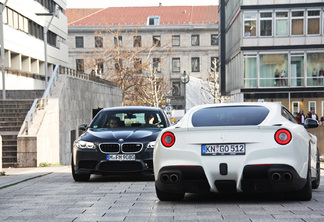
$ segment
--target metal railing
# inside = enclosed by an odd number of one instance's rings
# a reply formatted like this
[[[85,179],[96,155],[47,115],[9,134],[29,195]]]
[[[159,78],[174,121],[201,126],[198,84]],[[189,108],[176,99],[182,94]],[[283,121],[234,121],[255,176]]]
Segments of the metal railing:
[[[52,93],[52,91],[55,86],[58,76],[58,74],[63,74],[67,75],[81,79],[88,80],[105,84],[115,86],[117,86],[117,84],[107,80],[101,79],[100,77],[96,77],[89,75],[91,74],[82,73],[78,72],[75,70],[57,65],[56,65],[54,70],[48,83],[47,87],[44,92],[42,98],[38,99],[35,99],[32,106],[27,115],[24,121],[25,123],[25,127],[24,132],[25,130],[26,135],[28,135],[28,131],[36,114],[37,110],[43,109],[45,108]]]
[[[27,136],[30,127],[36,114],[37,110],[45,108],[48,102],[48,100],[53,89],[56,83],[58,73],[59,65],[56,65],[54,70],[42,97],[41,99],[35,99],[32,105],[32,106],[28,112],[24,121],[25,125],[25,129],[24,130]]]

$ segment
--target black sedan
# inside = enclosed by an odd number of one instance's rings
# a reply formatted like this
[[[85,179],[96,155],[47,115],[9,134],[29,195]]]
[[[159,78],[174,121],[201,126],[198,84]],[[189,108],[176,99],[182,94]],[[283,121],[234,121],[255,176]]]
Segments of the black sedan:
[[[91,174],[99,174],[103,175],[127,173],[148,172],[153,173],[153,151],[156,139],[161,130],[169,126],[169,121],[162,109],[150,107],[116,107],[103,109],[95,116],[89,126],[85,124],[80,125],[78,129],[85,132],[74,142],[72,152],[72,174],[75,181],[88,181]]]

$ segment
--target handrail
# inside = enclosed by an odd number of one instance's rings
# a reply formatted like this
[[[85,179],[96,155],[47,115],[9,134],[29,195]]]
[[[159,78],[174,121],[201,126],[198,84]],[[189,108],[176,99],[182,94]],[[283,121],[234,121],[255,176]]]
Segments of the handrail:
[[[24,122],[25,122],[25,127],[24,132],[25,130],[26,135],[28,135],[28,131],[36,113],[39,108],[43,109],[46,107],[51,91],[55,85],[57,78],[57,70],[58,72],[59,65],[56,65],[54,70],[52,74],[47,87],[43,94],[42,98],[40,99],[35,99],[30,110],[29,110]]]
[[[28,136],[28,132],[31,122],[33,121],[34,117],[36,114],[36,113],[39,103],[38,104],[39,99],[35,99],[29,111],[28,112],[24,121],[25,123],[25,131]]]
[[[57,78],[57,73],[59,66],[60,65],[56,65],[51,77],[48,83],[48,85],[42,97],[42,102],[41,107],[43,110],[46,106],[48,102],[48,100],[50,96],[50,94],[55,85]]]

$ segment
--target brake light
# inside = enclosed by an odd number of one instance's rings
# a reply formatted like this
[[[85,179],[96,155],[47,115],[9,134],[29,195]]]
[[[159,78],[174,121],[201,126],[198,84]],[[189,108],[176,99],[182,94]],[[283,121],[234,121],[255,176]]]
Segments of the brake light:
[[[279,129],[275,134],[275,141],[279,144],[284,145],[288,144],[291,140],[292,137],[290,131],[289,131],[286,129]]]
[[[162,144],[166,147],[170,147],[174,145],[175,141],[175,137],[173,133],[169,132],[166,132],[162,135],[161,140]]]

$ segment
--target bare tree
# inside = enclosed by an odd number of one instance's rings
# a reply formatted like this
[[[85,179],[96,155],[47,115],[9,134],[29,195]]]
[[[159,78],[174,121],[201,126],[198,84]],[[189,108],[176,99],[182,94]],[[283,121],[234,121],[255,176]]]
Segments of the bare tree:
[[[145,83],[145,87],[141,88],[141,95],[140,100],[145,104],[149,104],[150,106],[159,107],[171,91],[172,89],[168,90],[168,79],[164,76],[160,74],[155,70],[157,69],[152,68],[150,72],[146,74],[144,79]]]
[[[202,87],[201,89],[203,90],[202,94],[204,97],[205,103],[222,103],[226,102],[228,98],[225,96],[221,96],[220,90],[219,79],[218,64],[218,62],[216,58],[212,61],[212,63],[213,65],[210,70],[208,70],[209,75],[207,81],[207,82],[202,81]]]
[[[167,43],[162,47],[160,40],[152,43],[143,44],[142,37],[137,30],[133,31],[127,31],[120,27],[117,29],[111,29],[107,28],[105,32],[99,31],[95,33],[96,45],[93,52],[89,53],[87,57],[86,69],[95,75],[99,76],[104,79],[115,82],[122,91],[122,105],[136,105],[146,101],[147,104],[153,104],[142,98],[141,100],[141,96],[146,96],[142,92],[141,88],[147,84],[146,76],[145,73],[149,73],[152,66],[154,56],[159,56],[159,58],[170,52],[170,48]],[[161,82],[162,85],[169,84],[166,82]]]

